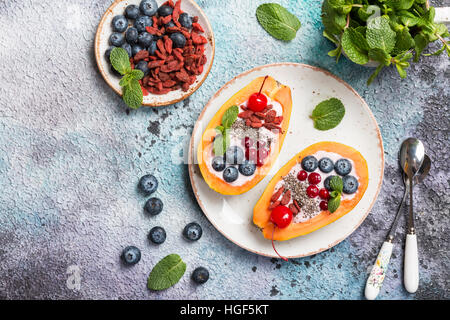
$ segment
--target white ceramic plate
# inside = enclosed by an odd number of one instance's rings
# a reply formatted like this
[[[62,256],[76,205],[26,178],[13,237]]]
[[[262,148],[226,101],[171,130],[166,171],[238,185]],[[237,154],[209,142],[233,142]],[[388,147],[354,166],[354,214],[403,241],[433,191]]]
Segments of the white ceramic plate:
[[[213,31],[207,17],[198,5],[192,0],[182,0],[181,9],[190,15],[199,17],[199,23],[206,32],[202,34],[208,41],[205,48],[205,54],[207,58],[203,73],[197,77],[196,81],[191,86],[187,92],[180,90],[172,91],[163,95],[155,95],[151,94],[144,96],[143,105],[148,106],[164,106],[178,102],[187,98],[199,88],[208,75],[213,63],[215,51],[215,43]],[[105,52],[109,47],[109,37],[113,31],[111,24],[113,17],[117,15],[124,14],[125,9],[128,5],[133,4],[139,5],[142,0],[115,0],[111,6],[107,10],[101,20],[98,27],[95,40],[95,51],[96,61],[101,74],[110,87],[118,94],[121,95],[122,91],[119,83],[120,79],[112,74],[109,61],[105,58]],[[159,6],[166,2],[162,0],[156,0]]]
[[[277,243],[277,249],[281,255],[292,258],[312,255],[330,248],[346,238],[362,223],[370,211],[376,199],[382,184],[384,165],[384,157],[382,139],[377,123],[367,104],[348,84],[326,71],[312,66],[292,63],[281,63],[258,67],[242,74],[229,82],[212,97],[201,114],[193,130],[189,152],[189,173],[194,192],[200,206],[211,223],[227,238],[241,247],[258,254],[271,257],[278,257],[273,250],[270,241],[264,238],[261,232],[252,222],[253,207],[263,192],[269,181],[280,168],[297,153],[312,144],[321,141],[337,141],[358,149],[367,161],[369,170],[369,184],[366,192],[361,200],[353,210],[337,221],[308,235]],[[204,130],[213,116],[226,101],[255,78],[266,74],[292,89],[293,106],[289,130],[277,161],[268,175],[255,187],[242,195],[232,196],[224,196],[210,189],[203,178],[196,163],[196,151]],[[308,117],[319,102],[332,97],[338,97],[346,107],[346,114],[340,125],[330,131],[320,131],[313,128],[313,121]]]

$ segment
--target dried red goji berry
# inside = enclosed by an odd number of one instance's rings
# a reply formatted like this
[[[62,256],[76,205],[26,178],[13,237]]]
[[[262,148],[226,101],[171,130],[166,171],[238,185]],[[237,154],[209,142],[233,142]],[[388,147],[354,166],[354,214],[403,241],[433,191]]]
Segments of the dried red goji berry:
[[[204,33],[204,30],[200,24],[196,22],[193,22],[192,25],[193,30],[196,31],[203,33]]]
[[[165,49],[169,55],[172,54],[173,41],[171,39],[167,37],[164,41],[164,45]]]

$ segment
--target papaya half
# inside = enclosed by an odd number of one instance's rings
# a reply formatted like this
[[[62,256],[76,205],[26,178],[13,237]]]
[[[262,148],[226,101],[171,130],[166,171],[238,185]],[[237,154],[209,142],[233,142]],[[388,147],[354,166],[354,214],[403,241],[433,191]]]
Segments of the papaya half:
[[[207,126],[203,134],[197,150],[197,159],[202,176],[210,188],[221,194],[228,195],[238,195],[246,192],[252,188],[258,183],[267,175],[275,161],[279,153],[288,129],[292,108],[292,102],[291,89],[287,86],[281,84],[271,77],[268,76],[264,77],[259,77],[255,79],[242,89],[231,97],[217,112]],[[279,125],[280,129],[277,134],[277,146],[268,156],[263,165],[256,167],[254,174],[241,185],[234,185],[227,182],[218,175],[213,172],[207,164],[211,162],[214,155],[211,151],[213,147],[216,132],[215,128],[221,125],[222,119],[226,111],[233,106],[240,106],[248,101],[251,95],[259,92],[282,106],[282,121]],[[265,127],[260,130],[267,130]]]
[[[349,146],[340,143],[324,141],[314,144],[308,147],[296,155],[279,170],[272,179],[254,207],[253,214],[253,220],[254,224],[261,228],[265,238],[270,239],[277,240],[282,241],[308,234],[325,226],[339,219],[349,212],[356,206],[363,196],[367,188],[369,176],[367,163],[361,153]],[[328,210],[322,211],[308,220],[301,222],[291,222],[286,228],[277,228],[271,221],[271,210],[269,209],[275,189],[279,181],[289,174],[294,166],[301,163],[302,159],[307,156],[317,154],[315,153],[321,151],[338,154],[340,157],[352,160],[353,164],[353,169],[358,180],[359,185],[357,190],[351,197],[343,198],[337,210],[331,213]]]

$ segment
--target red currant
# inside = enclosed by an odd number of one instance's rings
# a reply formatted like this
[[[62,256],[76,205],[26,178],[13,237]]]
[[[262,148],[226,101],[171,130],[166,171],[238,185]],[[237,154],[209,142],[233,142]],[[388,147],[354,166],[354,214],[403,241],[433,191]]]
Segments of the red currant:
[[[287,207],[285,206],[279,205],[272,210],[270,218],[271,222],[275,224],[278,228],[284,228],[288,226],[291,222],[293,217],[292,211]]]
[[[308,175],[308,173],[306,171],[302,170],[298,173],[297,178],[299,179],[297,180],[304,181],[307,179]]]
[[[260,167],[263,166],[265,161],[269,154],[269,151],[266,149],[259,149],[257,152],[258,157],[256,165]]]
[[[309,197],[312,198],[313,198],[317,197],[319,193],[319,188],[318,190],[317,186],[313,185],[309,185],[307,188],[306,192]]]
[[[319,205],[321,210],[323,211],[327,211],[328,209],[328,202],[326,201],[321,201]]]
[[[247,160],[251,161],[256,162],[257,158],[257,150],[254,148],[248,148],[250,149],[246,149],[245,154]]]
[[[309,174],[308,178],[308,182],[311,184],[317,185],[317,184],[321,182],[321,177],[319,173],[314,172],[310,174]]]
[[[328,200],[329,198],[329,191],[325,188],[323,188],[319,190],[319,197],[325,200]]]
[[[260,112],[266,108],[268,102],[267,98],[264,94],[258,93],[254,93],[249,98],[247,107],[251,110],[255,112]]]
[[[247,149],[248,149],[253,146],[253,142],[254,143],[252,139],[248,137],[244,137],[246,138],[242,139],[242,145]]]

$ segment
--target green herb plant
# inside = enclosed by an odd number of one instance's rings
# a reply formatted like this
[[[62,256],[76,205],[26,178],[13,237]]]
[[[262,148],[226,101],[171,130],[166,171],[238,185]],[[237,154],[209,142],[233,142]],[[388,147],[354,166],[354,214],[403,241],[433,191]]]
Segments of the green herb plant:
[[[137,109],[141,107],[143,102],[143,94],[142,89],[140,85],[139,80],[144,77],[144,73],[140,70],[136,69],[132,69],[130,63],[128,54],[125,49],[121,48],[114,48],[111,53],[110,58],[111,63],[114,69],[118,72],[123,76],[119,83],[122,88],[123,92],[123,100],[129,107],[133,109]]]
[[[178,283],[181,278],[184,274],[186,270],[186,264],[182,260],[180,256],[176,254],[170,254],[158,262],[152,270],[148,278],[147,287],[152,290],[158,291],[167,289]]]
[[[322,7],[322,20],[324,27],[323,36],[336,44],[337,48],[327,53],[338,61],[343,52],[352,61],[363,66],[370,61],[378,62],[378,66],[368,80],[369,85],[383,68],[391,65],[395,66],[401,78],[406,78],[406,70],[410,65],[411,58],[415,62],[419,61],[420,56],[438,55],[444,52],[450,57],[450,46],[445,38],[449,36],[449,32],[445,24],[434,23],[435,9],[429,5],[428,0],[324,0]],[[439,41],[442,45],[440,49],[433,53],[423,54],[424,50],[431,42]]]
[[[341,197],[343,190],[343,179],[338,176],[333,176],[330,181],[330,186],[332,191],[330,193],[330,198],[328,201],[328,210],[330,213],[334,213],[339,207],[341,202]]]
[[[239,112],[239,106],[233,105],[225,111],[222,117],[221,125],[216,127],[216,135],[214,141],[213,150],[215,155],[221,156],[225,153],[228,148],[230,144],[230,135],[229,133],[230,129],[236,120]]]
[[[301,24],[298,18],[286,9],[280,5],[276,3],[266,3],[259,6],[256,11],[256,16],[258,21],[263,28],[271,35],[275,38],[281,40],[285,41],[289,41],[295,38],[297,32],[300,28]]]
[[[339,99],[335,98],[330,98],[330,99],[323,101],[316,106],[312,113],[310,117],[314,122],[314,127],[319,130],[325,131],[336,127],[340,123],[343,118],[345,114],[345,108],[343,104]]]

